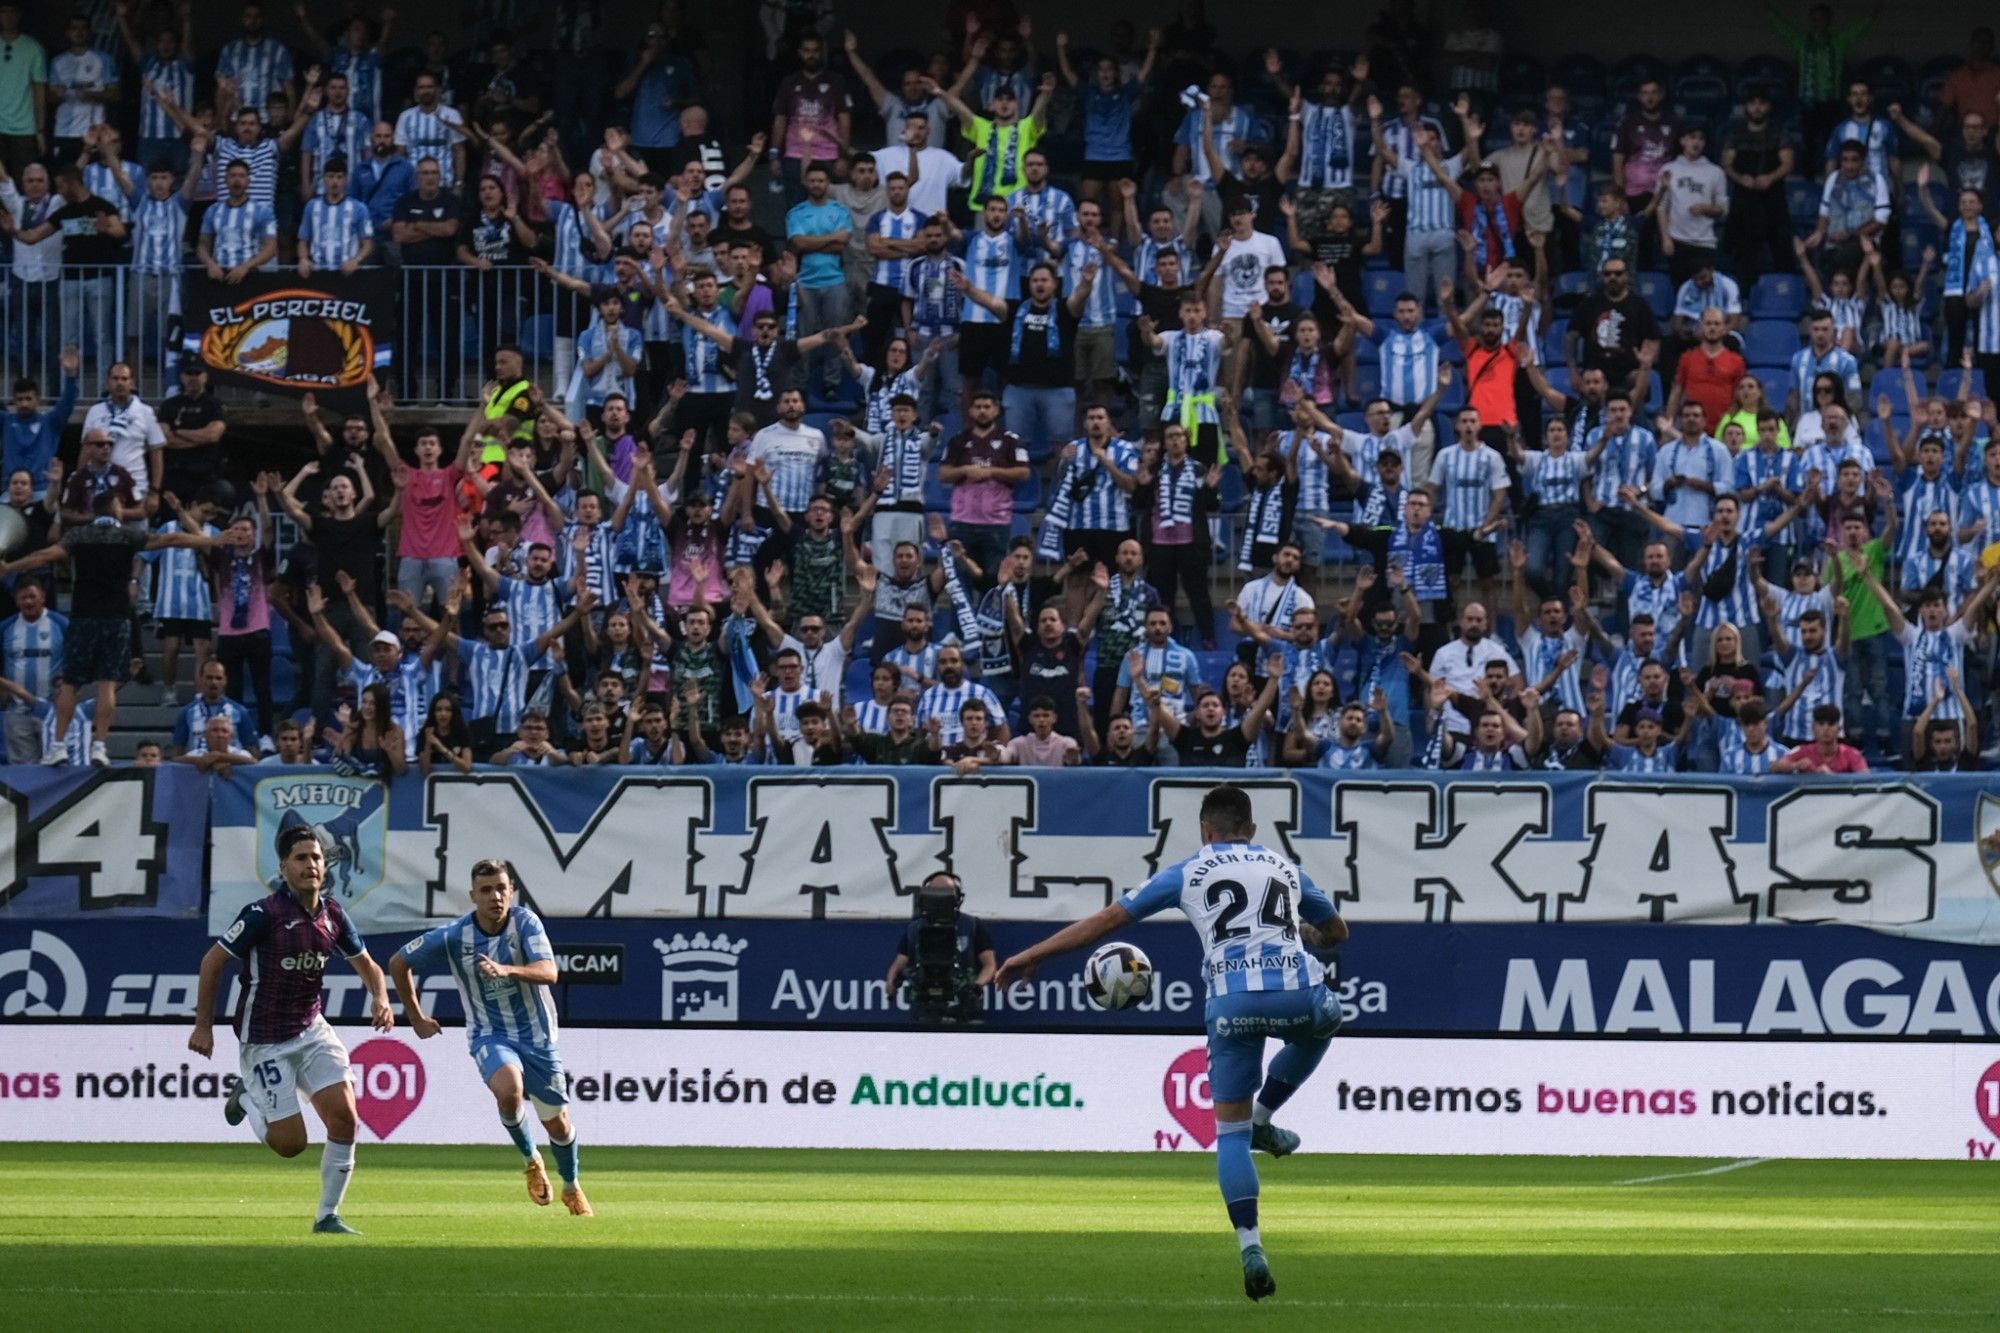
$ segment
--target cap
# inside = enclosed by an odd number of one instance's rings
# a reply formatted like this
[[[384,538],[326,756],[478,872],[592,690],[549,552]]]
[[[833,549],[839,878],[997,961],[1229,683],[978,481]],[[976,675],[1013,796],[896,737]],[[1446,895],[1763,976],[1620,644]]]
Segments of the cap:
[[[374,644],[381,644],[401,648],[401,641],[395,633],[387,630],[382,630],[377,633],[370,642]]]

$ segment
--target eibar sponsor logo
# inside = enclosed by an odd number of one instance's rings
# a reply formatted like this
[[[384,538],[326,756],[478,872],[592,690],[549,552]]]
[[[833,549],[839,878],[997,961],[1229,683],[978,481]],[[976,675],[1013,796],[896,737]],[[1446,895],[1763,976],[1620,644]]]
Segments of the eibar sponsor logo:
[[[713,937],[702,931],[690,937],[678,933],[669,940],[654,939],[662,964],[662,1018],[668,1022],[736,1022],[739,1014],[741,957],[749,942],[747,938],[732,940],[719,930]]]
[[[1594,969],[1589,958],[1566,958],[1550,967],[1532,959],[1511,959],[1506,970],[1498,1026],[1501,1031],[1715,1035],[1957,1035],[1984,1037],[2000,1033],[2000,974],[1978,996],[1961,960],[1932,959],[1915,978],[1883,959],[1860,957],[1831,966],[1817,985],[1800,959],[1768,960],[1748,1013],[1719,1011],[1715,959],[1689,959],[1685,976],[1670,976],[1660,959],[1634,958],[1615,965],[1607,960]]]
[[[559,984],[620,986],[624,978],[625,947],[621,944],[577,944],[558,947],[555,955]]]
[[[977,1075],[955,1078],[933,1074],[920,1079],[881,1078],[865,1073],[860,1075],[849,1101],[849,1105],[1035,1109],[1083,1109],[1084,1103],[1068,1081],[1050,1079],[1046,1074],[1037,1073],[1033,1079],[992,1079]]]

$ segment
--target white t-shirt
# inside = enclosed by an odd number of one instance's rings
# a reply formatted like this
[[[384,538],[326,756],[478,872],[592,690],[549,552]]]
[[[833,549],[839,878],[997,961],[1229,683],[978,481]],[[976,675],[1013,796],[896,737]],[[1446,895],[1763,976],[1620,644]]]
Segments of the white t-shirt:
[[[1520,669],[1512,655],[1500,642],[1489,636],[1469,646],[1462,638],[1452,640],[1435,651],[1429,669],[1430,675],[1444,679],[1455,693],[1479,695],[1487,661],[1498,660],[1506,662],[1509,675],[1520,675]],[[1446,705],[1444,716],[1447,730],[1461,734],[1470,732],[1470,723],[1453,705]]]
[[[1662,173],[1663,183],[1669,187],[1668,233],[1677,242],[1704,248],[1715,247],[1722,218],[1693,213],[1694,206],[1729,205],[1727,181],[1722,169],[1704,157],[1690,161],[1682,155],[1668,163]]]
[[[144,497],[150,486],[147,456],[149,449],[165,449],[165,437],[152,408],[135,396],[121,409],[107,399],[91,406],[86,416],[83,430],[86,436],[100,429],[108,433],[112,441],[111,462],[127,471],[133,477],[135,497]]]
[[[908,206],[926,217],[946,211],[948,190],[958,183],[963,164],[954,154],[943,148],[927,147],[917,153],[918,179],[909,186]],[[909,174],[910,151],[906,146],[896,145],[873,152],[879,176],[885,185],[890,172]]]
[[[1264,300],[1264,273],[1270,266],[1285,267],[1286,259],[1282,245],[1275,237],[1263,232],[1253,232],[1249,238],[1234,240],[1223,259],[1221,269],[1222,295],[1222,318],[1241,319],[1251,306]]]

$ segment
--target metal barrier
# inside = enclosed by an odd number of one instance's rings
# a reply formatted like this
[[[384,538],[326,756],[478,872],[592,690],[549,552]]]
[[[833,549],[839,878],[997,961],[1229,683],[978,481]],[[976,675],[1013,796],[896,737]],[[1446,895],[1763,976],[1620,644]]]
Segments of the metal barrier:
[[[175,394],[182,333],[182,285],[178,276],[138,272],[130,267],[64,266],[46,281],[28,279],[12,268],[0,268],[0,357],[7,378],[32,377],[52,396],[59,388],[62,350],[74,346],[80,354],[80,377],[86,399],[102,393],[110,365],[122,360],[134,367],[140,396],[155,402]],[[400,267],[398,354],[388,382],[400,403],[463,406],[477,403],[496,347],[512,342],[522,348],[529,377],[557,395],[559,308],[575,300],[529,267],[474,268],[451,265]],[[225,399],[249,401],[251,393],[220,388]],[[338,274],[315,273],[316,283],[338,284]]]

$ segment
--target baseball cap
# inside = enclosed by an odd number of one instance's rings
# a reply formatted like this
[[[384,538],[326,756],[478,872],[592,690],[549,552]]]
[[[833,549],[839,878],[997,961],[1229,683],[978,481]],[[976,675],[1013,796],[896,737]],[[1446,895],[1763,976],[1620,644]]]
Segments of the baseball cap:
[[[377,633],[370,642],[374,644],[381,644],[401,648],[401,641],[396,634],[387,630],[382,630]]]

